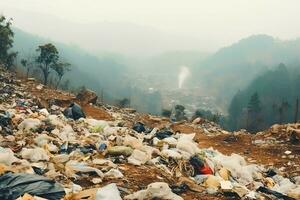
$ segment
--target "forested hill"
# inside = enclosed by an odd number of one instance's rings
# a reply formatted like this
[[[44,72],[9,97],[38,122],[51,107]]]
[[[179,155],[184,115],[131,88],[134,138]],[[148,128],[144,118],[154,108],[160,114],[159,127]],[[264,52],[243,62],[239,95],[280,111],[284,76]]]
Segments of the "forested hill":
[[[194,79],[201,85],[214,95],[230,100],[237,91],[246,87],[255,77],[268,69],[276,66],[281,63],[284,63],[289,66],[300,62],[300,40],[293,40],[285,41],[277,39],[267,35],[255,35],[244,39],[232,45],[221,49],[196,65],[194,67]]]

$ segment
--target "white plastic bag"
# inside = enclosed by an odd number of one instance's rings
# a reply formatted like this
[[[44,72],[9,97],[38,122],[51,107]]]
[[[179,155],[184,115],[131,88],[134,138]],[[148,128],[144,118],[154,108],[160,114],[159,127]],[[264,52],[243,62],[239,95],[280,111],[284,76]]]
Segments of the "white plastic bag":
[[[96,195],[96,200],[122,200],[121,196],[120,198],[120,193],[115,183],[113,183],[108,185],[107,185],[104,187],[97,190]]]

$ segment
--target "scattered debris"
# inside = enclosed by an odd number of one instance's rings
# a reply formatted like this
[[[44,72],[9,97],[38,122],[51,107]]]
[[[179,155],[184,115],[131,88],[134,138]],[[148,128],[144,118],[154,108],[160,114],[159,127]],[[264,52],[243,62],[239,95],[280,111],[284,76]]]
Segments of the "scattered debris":
[[[92,91],[84,91],[76,98],[72,95],[50,89],[37,83],[33,80],[20,84],[16,84],[15,76],[1,70],[1,77],[8,77],[0,83],[3,93],[0,93],[0,183],[0,199],[30,199],[37,198],[75,200],[84,199],[149,199],[153,198],[182,200],[183,199],[220,199],[227,197],[238,199],[242,198],[257,199],[270,195],[277,198],[290,199],[299,199],[299,148],[298,144],[300,129],[300,124],[275,125],[268,130],[252,136],[245,131],[239,131],[232,133],[222,130],[217,124],[198,117],[192,123],[185,121],[173,123],[166,119],[137,113],[133,110],[116,108],[112,106],[92,107],[90,103],[95,104],[96,98]],[[276,155],[276,159],[269,159]]]

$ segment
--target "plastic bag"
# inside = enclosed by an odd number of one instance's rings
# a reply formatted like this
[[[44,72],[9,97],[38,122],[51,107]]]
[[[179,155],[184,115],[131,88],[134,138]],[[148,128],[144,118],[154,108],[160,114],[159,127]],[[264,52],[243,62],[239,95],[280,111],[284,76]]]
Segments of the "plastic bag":
[[[63,113],[64,114],[66,118],[71,118],[75,120],[77,120],[81,118],[85,118],[86,117],[85,114],[82,109],[78,104],[74,103],[71,103],[69,107],[64,110]]]
[[[122,200],[121,196],[120,198],[120,193],[115,183],[113,183],[108,185],[107,185],[104,187],[97,190],[96,195],[96,200]]]
[[[13,200],[27,193],[31,195],[37,196],[51,200],[61,199],[65,194],[64,188],[59,184],[47,178],[42,176],[29,174],[19,173],[14,174],[12,173],[6,173],[0,177],[0,200]]]
[[[170,200],[183,200],[183,198],[179,196],[172,192],[167,183],[161,182],[154,182],[156,183],[149,184],[146,190],[141,190],[130,195],[125,196],[124,200],[125,199],[130,200],[139,199],[137,200],[144,199],[151,199],[156,198]]]

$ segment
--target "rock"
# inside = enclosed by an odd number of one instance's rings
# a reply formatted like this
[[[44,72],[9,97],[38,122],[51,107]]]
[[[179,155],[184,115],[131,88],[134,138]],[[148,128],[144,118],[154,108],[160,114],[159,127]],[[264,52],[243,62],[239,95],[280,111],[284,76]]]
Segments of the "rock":
[[[84,89],[82,90],[77,94],[76,98],[81,101],[84,105],[89,104],[89,103],[96,104],[98,96],[97,95],[94,91],[88,89]]]

